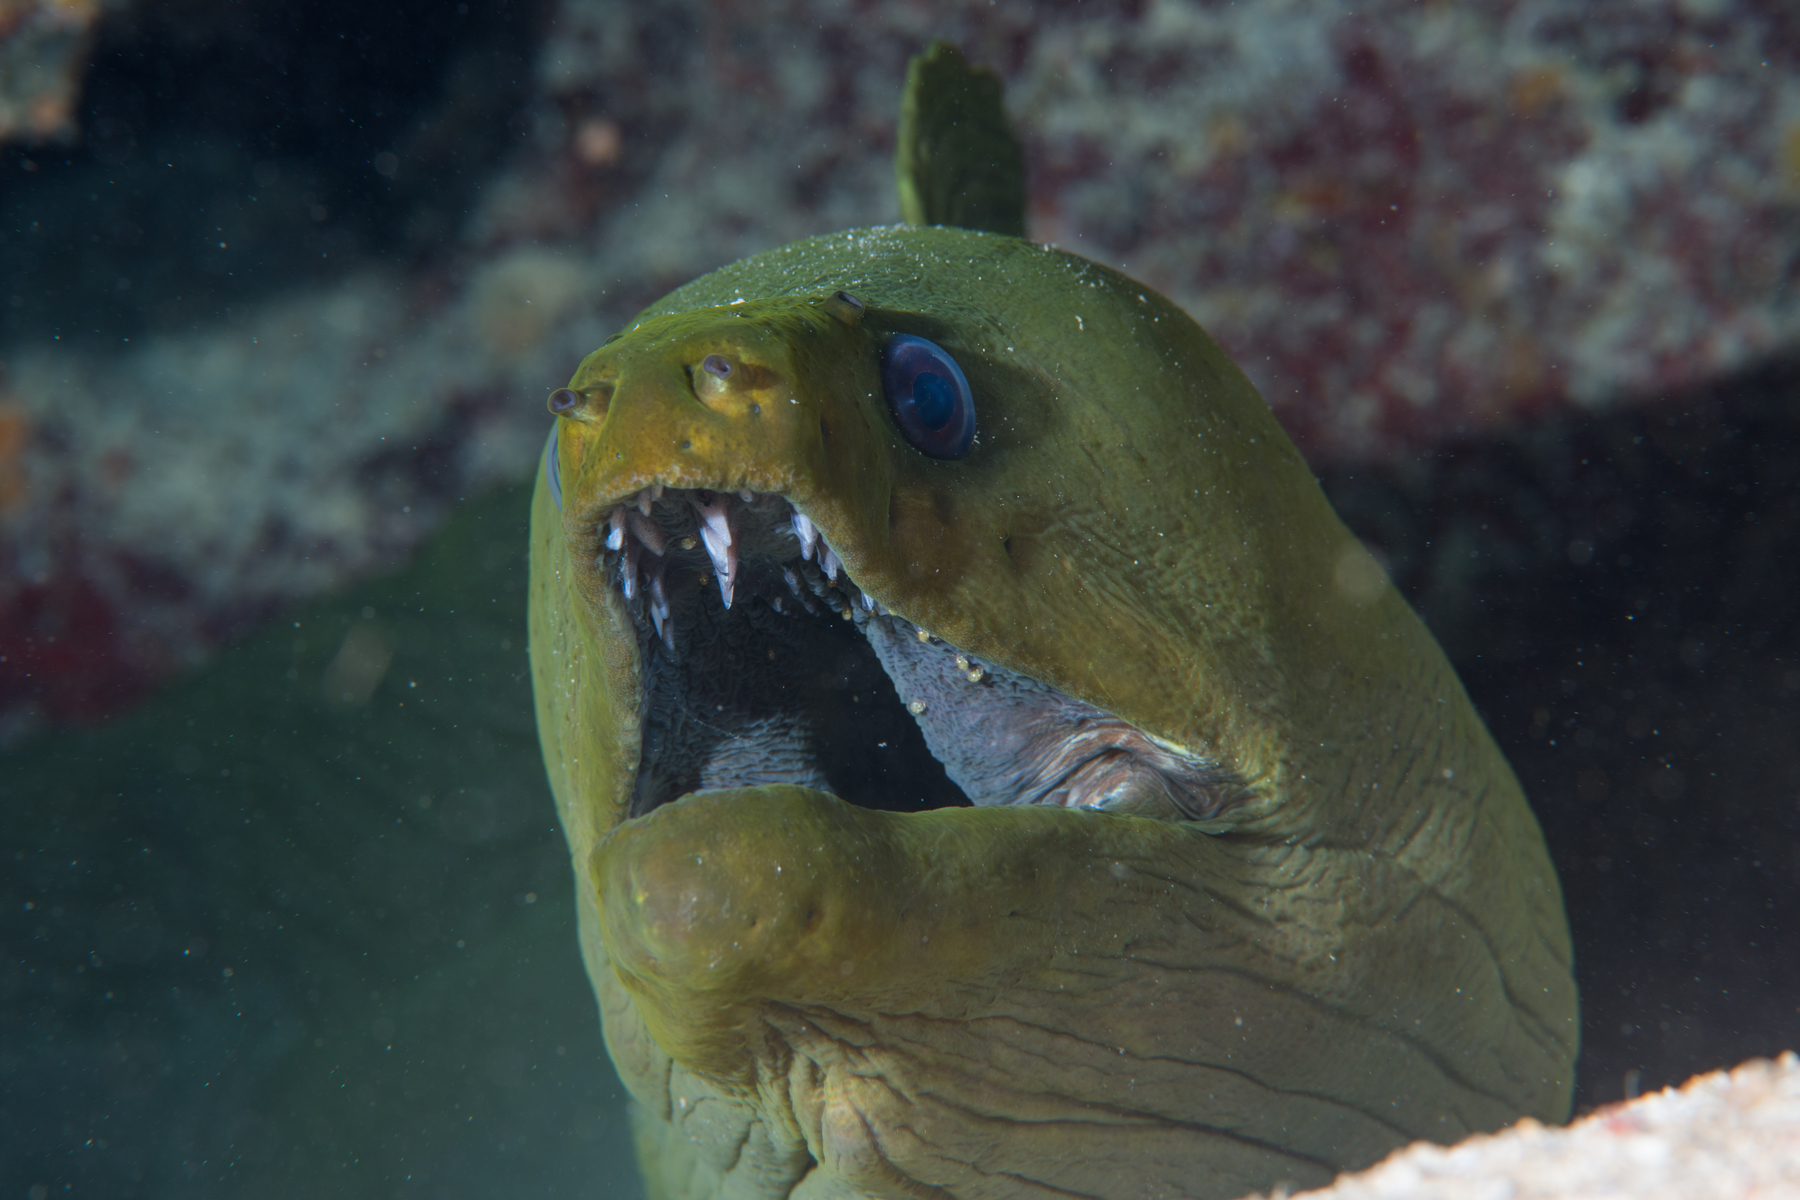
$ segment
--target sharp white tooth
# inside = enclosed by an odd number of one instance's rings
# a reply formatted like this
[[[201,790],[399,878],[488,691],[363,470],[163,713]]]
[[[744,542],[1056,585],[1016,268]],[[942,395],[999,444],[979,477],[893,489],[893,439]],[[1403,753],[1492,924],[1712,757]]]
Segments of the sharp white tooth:
[[[829,579],[835,581],[841,567],[839,559],[829,546],[822,544],[819,554],[819,563]]]
[[[623,558],[620,565],[621,586],[624,597],[628,601],[632,600],[636,592],[638,568],[637,562],[639,545],[635,539],[625,543]]]
[[[730,545],[734,539],[730,519],[730,501],[727,496],[716,493],[704,493],[711,496],[710,502],[703,502],[697,496],[693,501],[694,507],[700,518],[703,529],[712,529],[722,545]]]
[[[875,610],[875,603],[868,593],[862,592],[860,595],[862,605],[867,612],[873,613]]]
[[[641,489],[636,498],[636,506],[639,513],[646,517],[650,515],[654,497],[652,496],[649,488]]]
[[[796,512],[792,516],[793,529],[800,543],[802,560],[811,560],[819,537],[816,529],[808,518]]]
[[[675,631],[665,590],[663,565],[658,561],[646,574],[651,616],[657,632],[672,656],[675,650]]]
[[[657,633],[672,645],[672,630],[665,633],[664,626],[669,617],[669,609],[664,586],[664,577],[660,563],[647,574],[650,613]]]
[[[627,526],[631,534],[640,541],[653,554],[659,557],[663,556],[668,538],[656,523],[634,511],[627,514]]]
[[[625,509],[616,507],[609,515],[609,528],[605,541],[606,548],[616,552],[622,548],[625,530]]]
[[[739,499],[748,504],[754,500],[754,494],[751,490],[743,489],[738,492]]]
[[[734,539],[728,512],[721,507],[703,513],[702,536],[709,534],[722,546],[731,546]]]
[[[649,489],[653,503],[661,498],[664,492],[664,485],[659,482],[651,485]]]
[[[719,529],[709,520],[700,530],[702,540],[714,566],[724,606],[728,609],[732,603],[737,562],[736,549],[730,544],[728,528],[722,536]]]
[[[692,501],[701,521],[699,533],[714,566],[725,607],[729,608],[732,602],[737,564],[737,556],[731,519],[732,512],[730,495],[716,493],[698,493]],[[701,494],[709,498],[704,501],[700,499]]]

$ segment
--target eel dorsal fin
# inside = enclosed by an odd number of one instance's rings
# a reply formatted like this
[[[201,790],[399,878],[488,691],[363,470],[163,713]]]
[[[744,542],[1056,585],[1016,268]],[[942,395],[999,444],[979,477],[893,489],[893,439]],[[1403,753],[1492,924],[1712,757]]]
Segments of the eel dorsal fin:
[[[896,174],[903,219],[913,225],[946,225],[1021,237],[1025,236],[1025,191],[1022,152],[1004,111],[1002,82],[990,68],[971,65],[954,45],[936,40],[910,62],[901,109],[896,156]]]

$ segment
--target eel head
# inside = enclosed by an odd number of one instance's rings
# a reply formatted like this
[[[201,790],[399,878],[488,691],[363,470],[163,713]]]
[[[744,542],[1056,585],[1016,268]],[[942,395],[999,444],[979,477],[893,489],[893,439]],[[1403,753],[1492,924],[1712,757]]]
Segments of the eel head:
[[[676,291],[587,359],[550,405],[558,414],[533,507],[532,656],[544,753],[576,865],[585,954],[615,1061],[634,1098],[641,1157],[655,1195],[1239,1194],[1278,1183],[1313,1184],[1406,1142],[1567,1115],[1575,1037],[1569,944],[1556,880],[1524,797],[1436,645],[1330,506],[1249,382],[1179,309],[1121,274],[1019,239],[946,228],[894,228],[821,237],[735,264]]]

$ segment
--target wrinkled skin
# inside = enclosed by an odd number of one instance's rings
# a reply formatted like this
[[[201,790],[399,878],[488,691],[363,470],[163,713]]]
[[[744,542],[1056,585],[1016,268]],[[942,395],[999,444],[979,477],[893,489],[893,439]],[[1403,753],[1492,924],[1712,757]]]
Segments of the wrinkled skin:
[[[941,228],[894,228],[816,238],[738,263],[676,291],[584,362],[570,386],[587,399],[556,439],[561,509],[541,476],[533,513],[531,641],[541,739],[577,876],[583,948],[615,1062],[632,1095],[641,1159],[652,1195],[1234,1196],[1281,1181],[1312,1186],[1417,1137],[1448,1141],[1528,1115],[1567,1117],[1577,1028],[1570,945],[1557,882],[1526,800],[1435,642],[1347,530],[1249,382],[1187,316],[1145,287],[1088,261],[1012,238]],[[964,652],[1114,713],[1163,743],[1222,764],[1244,787],[1202,824],[1034,805],[882,813],[808,787],[714,788],[626,819],[640,748],[641,641],[618,591],[595,569],[604,512],[654,483],[781,494],[818,527],[855,583],[882,606]],[[957,357],[977,397],[981,437],[963,461],[927,460],[895,433],[876,370],[881,339],[895,330],[929,336]],[[695,390],[694,365],[715,352],[747,365],[729,389]],[[860,324],[835,319],[824,299],[842,288],[868,306]]]

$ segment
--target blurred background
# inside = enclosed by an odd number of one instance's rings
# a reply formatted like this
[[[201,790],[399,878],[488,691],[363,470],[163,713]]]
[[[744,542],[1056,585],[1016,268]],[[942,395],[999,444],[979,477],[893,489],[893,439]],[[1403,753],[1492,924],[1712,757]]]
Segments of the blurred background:
[[[906,58],[939,36],[1000,71],[1027,152],[1033,236],[1121,268],[1174,297],[1216,335],[1261,388],[1341,509],[1436,631],[1532,797],[1566,887],[1585,1013],[1577,1106],[1598,1105],[1800,1042],[1800,12],[1775,0],[1003,4],[519,0],[277,4],[260,0],[0,0],[0,1130],[0,1197],[639,1195],[621,1103],[574,946],[568,870],[533,736],[523,622],[526,487],[548,423],[542,397],[640,306],[708,268],[805,235],[897,219],[890,155]]]

